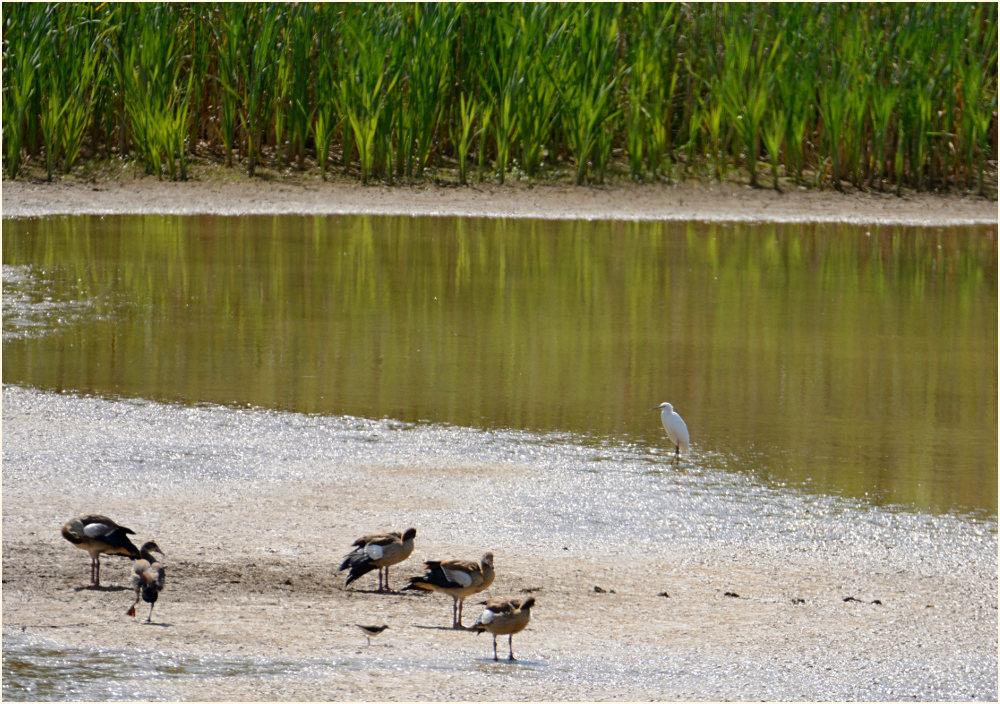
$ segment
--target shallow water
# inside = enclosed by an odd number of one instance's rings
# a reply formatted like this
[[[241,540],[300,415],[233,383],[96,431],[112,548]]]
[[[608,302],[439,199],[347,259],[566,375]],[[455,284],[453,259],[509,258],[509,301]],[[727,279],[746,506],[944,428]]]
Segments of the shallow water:
[[[169,689],[171,682],[184,679],[222,677],[277,676],[304,665],[287,661],[256,661],[183,655],[175,652],[152,650],[124,651],[102,648],[68,647],[63,643],[16,631],[5,631],[3,635],[3,699],[10,701],[91,701],[136,700],[165,701],[173,699]]]
[[[865,543],[863,529],[893,532],[893,548],[926,551],[928,538],[921,529],[941,531],[933,552],[943,561],[954,551],[957,570],[966,548],[996,533],[996,520],[879,509],[861,501],[811,493],[795,487],[777,487],[730,468],[732,458],[707,453],[676,465],[659,450],[610,439],[600,441],[568,434],[470,428],[455,426],[212,406],[167,405],[139,400],[119,402],[4,387],[4,415],[20,417],[5,426],[3,479],[60,496],[68,485],[99,487],[106,496],[156,495],[186,486],[259,487],[326,479],[361,480],[377,468],[426,468],[440,470],[440,485],[425,484],[421,490],[455,500],[488,504],[489,522],[466,523],[464,511],[449,515],[454,526],[442,525],[437,506],[428,505],[417,517],[446,531],[460,526],[467,541],[532,553],[539,535],[558,536],[580,548],[640,555],[666,534],[673,546],[720,541],[766,551],[770,541],[801,544],[804,549],[848,550]],[[456,495],[451,471],[475,471],[478,467],[507,467],[521,482],[488,482],[479,498]],[[32,426],[41,419],[51,428],[42,441]],[[621,533],[629,535],[628,545],[619,545]]]
[[[669,399],[691,427],[696,466],[724,467],[779,487],[792,486],[884,505],[995,516],[997,508],[997,338],[996,227],[926,228],[816,225],[590,222],[382,216],[122,216],[6,220],[3,233],[3,381],[47,389],[190,403],[204,402],[470,427],[571,434],[585,442],[611,441],[666,452],[667,442],[652,406]]]

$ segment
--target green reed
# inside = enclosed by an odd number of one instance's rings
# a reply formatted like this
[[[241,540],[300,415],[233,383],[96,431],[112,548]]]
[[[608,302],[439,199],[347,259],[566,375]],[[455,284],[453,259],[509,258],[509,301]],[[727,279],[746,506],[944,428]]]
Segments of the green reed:
[[[560,92],[555,74],[562,38],[569,22],[568,14],[563,7],[551,4],[540,4],[532,7],[518,18],[518,47],[515,51],[518,58],[517,75],[523,78],[523,86],[516,104],[518,114],[517,121],[520,126],[520,155],[521,163],[527,176],[534,177],[539,173],[547,151],[551,145],[553,130],[559,117],[560,105]]]
[[[314,141],[314,153],[323,179],[326,180],[331,149],[336,131],[340,123],[336,105],[337,98],[336,83],[336,65],[334,59],[334,50],[339,40],[334,24],[321,25],[317,23],[315,42],[317,46],[324,46],[324,51],[316,52],[315,79],[315,87],[312,94],[311,109],[312,120],[307,122],[302,144],[303,156],[306,142],[311,133]],[[352,152],[352,144],[346,140],[342,145],[345,160],[349,159]]]
[[[377,170],[384,176],[391,177],[389,144],[392,132],[392,108],[396,86],[400,76],[398,66],[389,50],[393,34],[391,25],[396,19],[388,14],[388,6],[378,6],[370,13],[360,8],[350,8],[341,19],[343,38],[341,49],[346,59],[341,66],[337,79],[338,98],[337,107],[349,126],[360,163],[360,175],[362,183],[368,183]]]
[[[33,46],[21,45],[18,49],[28,52],[30,58],[23,64],[16,62],[15,69],[9,77],[15,85],[8,94],[15,119],[4,123],[12,132],[12,143],[4,146],[17,171],[20,163],[20,149],[16,147],[23,141],[23,130],[32,99],[37,97],[37,124],[43,140],[46,177],[50,181],[61,159],[62,170],[69,171],[78,158],[92,114],[94,94],[108,65],[101,60],[101,26],[92,19],[90,5],[54,5],[50,11],[33,17],[26,17],[16,10],[14,21],[26,20],[26,41],[36,42]],[[39,17],[63,28],[59,33],[38,21]],[[13,32],[6,35],[13,41]]]
[[[523,61],[519,60],[522,53],[518,46],[519,31],[509,5],[504,12],[492,13],[481,26],[477,39],[477,48],[487,60],[482,63],[486,73],[480,86],[493,110],[490,125],[495,152],[494,161],[497,181],[502,184],[521,128],[517,106],[521,101],[520,91],[524,85],[522,73]],[[495,43],[486,45],[480,38],[485,34],[494,37]]]
[[[451,4],[418,4],[412,7],[412,15],[406,19],[414,28],[406,43],[404,66],[407,100],[398,102],[404,107],[401,116],[406,126],[407,139],[398,145],[397,174],[401,176],[421,175],[428,163],[442,132],[441,121],[449,101],[450,78],[454,75],[453,63],[459,7]]]
[[[629,176],[638,180],[648,175],[655,179],[661,175],[661,164],[670,149],[676,92],[682,63],[679,54],[678,32],[683,23],[678,18],[678,6],[674,4],[642,4],[639,14],[630,18],[627,26],[628,74],[628,101],[626,131],[626,147],[629,157]]]
[[[152,174],[183,179],[191,155],[223,159],[228,166],[308,169],[314,164],[324,177],[334,161],[363,181],[438,178],[454,167],[458,179],[552,178],[569,172],[577,182],[601,182],[609,173],[656,180],[691,174],[724,179],[736,169],[757,186],[761,168],[769,168],[773,188],[783,180],[837,188],[969,188],[985,194],[997,171],[997,9],[995,4],[691,4],[667,3],[555,4],[398,3],[320,4],[55,4],[7,3],[4,8],[3,73],[3,165],[6,178],[17,178],[30,165],[52,175],[72,168],[80,154],[138,160]]]
[[[611,144],[609,123],[617,116],[616,89],[623,76],[614,70],[617,56],[618,20],[613,12],[614,6],[578,4],[573,6],[574,11],[572,21],[576,31],[570,33],[561,84],[563,108],[561,112],[562,130],[576,166],[575,181],[581,183],[585,182],[592,162],[601,174],[606,167]]]
[[[34,97],[39,93],[39,71],[42,54],[42,40],[51,22],[48,16],[54,8],[50,7],[40,11],[36,7],[22,4],[10,4],[4,10],[3,35],[3,83],[4,87],[2,119],[4,147],[4,167],[9,177],[14,178],[20,173],[22,161],[22,152],[25,148],[27,135],[33,131],[33,123],[37,123],[37,114],[31,109]]]
[[[721,88],[723,105],[729,122],[738,136],[747,154],[747,165],[751,185],[758,186],[757,169],[760,151],[761,132],[771,96],[774,81],[784,57],[781,51],[783,38],[781,33],[772,34],[767,42],[760,39],[754,17],[740,8],[731,9],[724,35],[727,48],[723,59]]]
[[[462,185],[467,184],[468,166],[468,155],[473,142],[483,129],[472,131],[479,115],[478,105],[474,98],[461,94],[458,109],[458,119],[452,122],[455,127],[451,138],[455,149],[458,168],[458,181]]]

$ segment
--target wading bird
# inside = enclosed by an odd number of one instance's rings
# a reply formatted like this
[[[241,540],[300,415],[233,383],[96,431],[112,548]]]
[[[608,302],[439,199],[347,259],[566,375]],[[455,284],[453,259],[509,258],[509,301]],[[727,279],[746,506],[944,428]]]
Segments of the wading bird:
[[[384,624],[380,626],[374,626],[358,624],[354,624],[366,635],[369,647],[371,644],[371,637],[374,637],[381,633],[389,627],[388,625]]]
[[[140,558],[140,552],[127,536],[135,533],[131,529],[121,526],[108,517],[97,514],[85,514],[72,519],[62,526],[61,532],[64,538],[79,548],[87,551],[91,556],[91,581],[88,587],[100,587],[100,554],[124,555],[134,560]]]
[[[135,601],[126,613],[130,616],[135,616],[135,606],[139,603],[140,599],[150,604],[150,610],[146,620],[147,623],[151,622],[151,616],[159,593],[163,588],[165,580],[165,569],[155,558],[152,553],[164,554],[157,544],[152,541],[147,541],[140,549],[141,558],[133,564],[132,586],[135,591]]]
[[[486,608],[470,629],[480,633],[488,630],[493,636],[494,661],[498,661],[496,640],[498,635],[508,635],[509,647],[509,660],[516,660],[513,654],[512,645],[512,635],[521,631],[527,626],[530,619],[530,609],[534,606],[535,600],[532,596],[523,601],[509,598],[496,598],[485,601]]]
[[[675,445],[675,458],[679,456],[680,452],[688,453],[690,440],[688,430],[684,421],[679,414],[674,411],[672,404],[664,402],[649,410],[662,410],[661,415],[661,421],[670,441]]]
[[[453,628],[462,629],[462,608],[465,597],[483,591],[491,585],[495,577],[492,552],[486,552],[479,564],[472,561],[453,559],[442,561],[428,561],[423,564],[427,570],[424,575],[412,578],[405,589],[421,589],[440,592],[453,597]]]
[[[396,532],[368,535],[354,541],[355,549],[345,557],[338,571],[350,569],[345,585],[346,586],[360,577],[377,568],[379,581],[378,591],[392,591],[389,586],[389,567],[403,561],[412,554],[414,547],[414,539],[417,532],[415,528],[408,528],[403,534]]]

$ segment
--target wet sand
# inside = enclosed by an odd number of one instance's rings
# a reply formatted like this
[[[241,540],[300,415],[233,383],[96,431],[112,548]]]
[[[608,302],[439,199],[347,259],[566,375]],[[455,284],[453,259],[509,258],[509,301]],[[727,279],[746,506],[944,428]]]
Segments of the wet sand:
[[[737,699],[834,700],[995,700],[997,696],[996,527],[971,527],[962,553],[948,555],[928,544],[925,555],[894,548],[881,532],[810,550],[791,540],[763,547],[725,541],[675,545],[667,534],[653,550],[638,550],[624,534],[585,547],[566,543],[564,535],[539,535],[535,543],[514,545],[499,530],[493,543],[484,535],[490,503],[481,493],[484,482],[506,484],[531,477],[531,465],[343,466],[278,481],[172,476],[138,498],[128,484],[102,486],[100,467],[75,467],[58,449],[68,442],[89,445],[107,466],[136,463],[122,437],[204,451],[211,436],[183,439],[119,402],[96,413],[94,402],[5,387],[3,411],[3,631],[67,647],[106,649],[114,657],[140,650],[146,659],[184,654],[205,663],[205,676],[135,678],[130,685],[152,698],[207,700],[694,700]],[[996,223],[997,203],[977,198],[761,191],[732,184],[588,188],[563,185],[389,188],[317,183],[169,183],[138,179],[119,183],[3,183],[4,217],[70,213],[324,213],[461,214],[512,217],[837,221],[910,224]],[[451,599],[435,595],[373,593],[374,574],[345,589],[335,567],[354,539],[370,529],[407,527],[420,530],[413,559],[391,571],[393,587],[420,570],[419,560],[453,556],[477,559],[486,548],[495,551],[498,577],[488,596],[533,594],[538,601],[529,629],[513,638],[519,663],[493,662],[490,637],[450,629]],[[60,538],[59,527],[68,517],[93,510],[117,517],[167,549],[168,585],[150,626],[126,616],[128,560],[104,558],[104,590],[76,589],[89,576],[89,557]],[[368,647],[355,622],[387,622],[391,627]],[[479,599],[468,600],[465,623],[475,620]],[[473,522],[466,534],[452,528],[457,516]],[[293,442],[286,447],[293,466],[300,461]]]
[[[66,663],[109,658],[137,671],[110,679],[118,698],[200,700],[996,700],[997,602],[995,526],[877,512],[808,514],[807,504],[779,518],[784,530],[748,514],[749,538],[681,539],[665,526],[584,532],[571,522],[526,541],[504,513],[525,486],[537,504],[590,512],[587,490],[534,476],[558,471],[548,462],[496,462],[457,453],[446,429],[440,447],[411,465],[386,454],[386,465],[323,458],[331,449],[354,440],[324,420],[211,407],[196,409],[135,401],[102,401],[8,387],[4,388],[3,619],[5,641],[54,649]],[[474,621],[486,596],[535,596],[537,603],[530,626],[513,639],[518,662],[492,660],[490,637],[450,629],[451,599],[436,594],[376,594],[374,572],[348,587],[335,569],[355,538],[367,531],[417,526],[416,553],[390,572],[396,589],[421,571],[420,560],[495,554],[497,579],[488,591],[467,601],[464,624]],[[168,583],[147,626],[145,604],[129,619],[128,560],[104,557],[101,590],[79,589],[89,578],[89,556],[61,538],[58,527],[73,515],[96,511],[115,517],[137,531],[136,541],[155,538],[167,553]],[[391,627],[368,647],[355,623],[388,623]],[[588,479],[603,496],[620,484],[612,474]],[[393,441],[408,453],[415,440],[401,431]],[[689,522],[701,521],[694,495]],[[389,440],[394,430],[367,433]]]
[[[25,217],[58,214],[131,214],[154,213],[185,214],[337,214],[350,213],[559,218],[813,222],[847,222],[873,224],[935,225],[997,223],[997,201],[974,196],[922,194],[842,193],[794,188],[782,193],[748,187],[739,183],[703,184],[690,181],[675,185],[614,185],[597,187],[542,183],[532,186],[518,183],[502,186],[482,184],[466,187],[425,185],[392,187],[326,182],[315,179],[297,178],[253,181],[229,175],[175,184],[146,177],[115,181],[3,182],[3,217]]]

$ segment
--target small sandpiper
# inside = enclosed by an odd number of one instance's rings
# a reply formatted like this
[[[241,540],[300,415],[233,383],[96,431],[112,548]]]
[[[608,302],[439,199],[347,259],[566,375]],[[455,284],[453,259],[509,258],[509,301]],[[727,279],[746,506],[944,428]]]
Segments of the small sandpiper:
[[[380,626],[369,625],[355,624],[364,634],[365,632],[369,647],[371,644],[371,637],[377,636],[390,626],[384,624]]]

